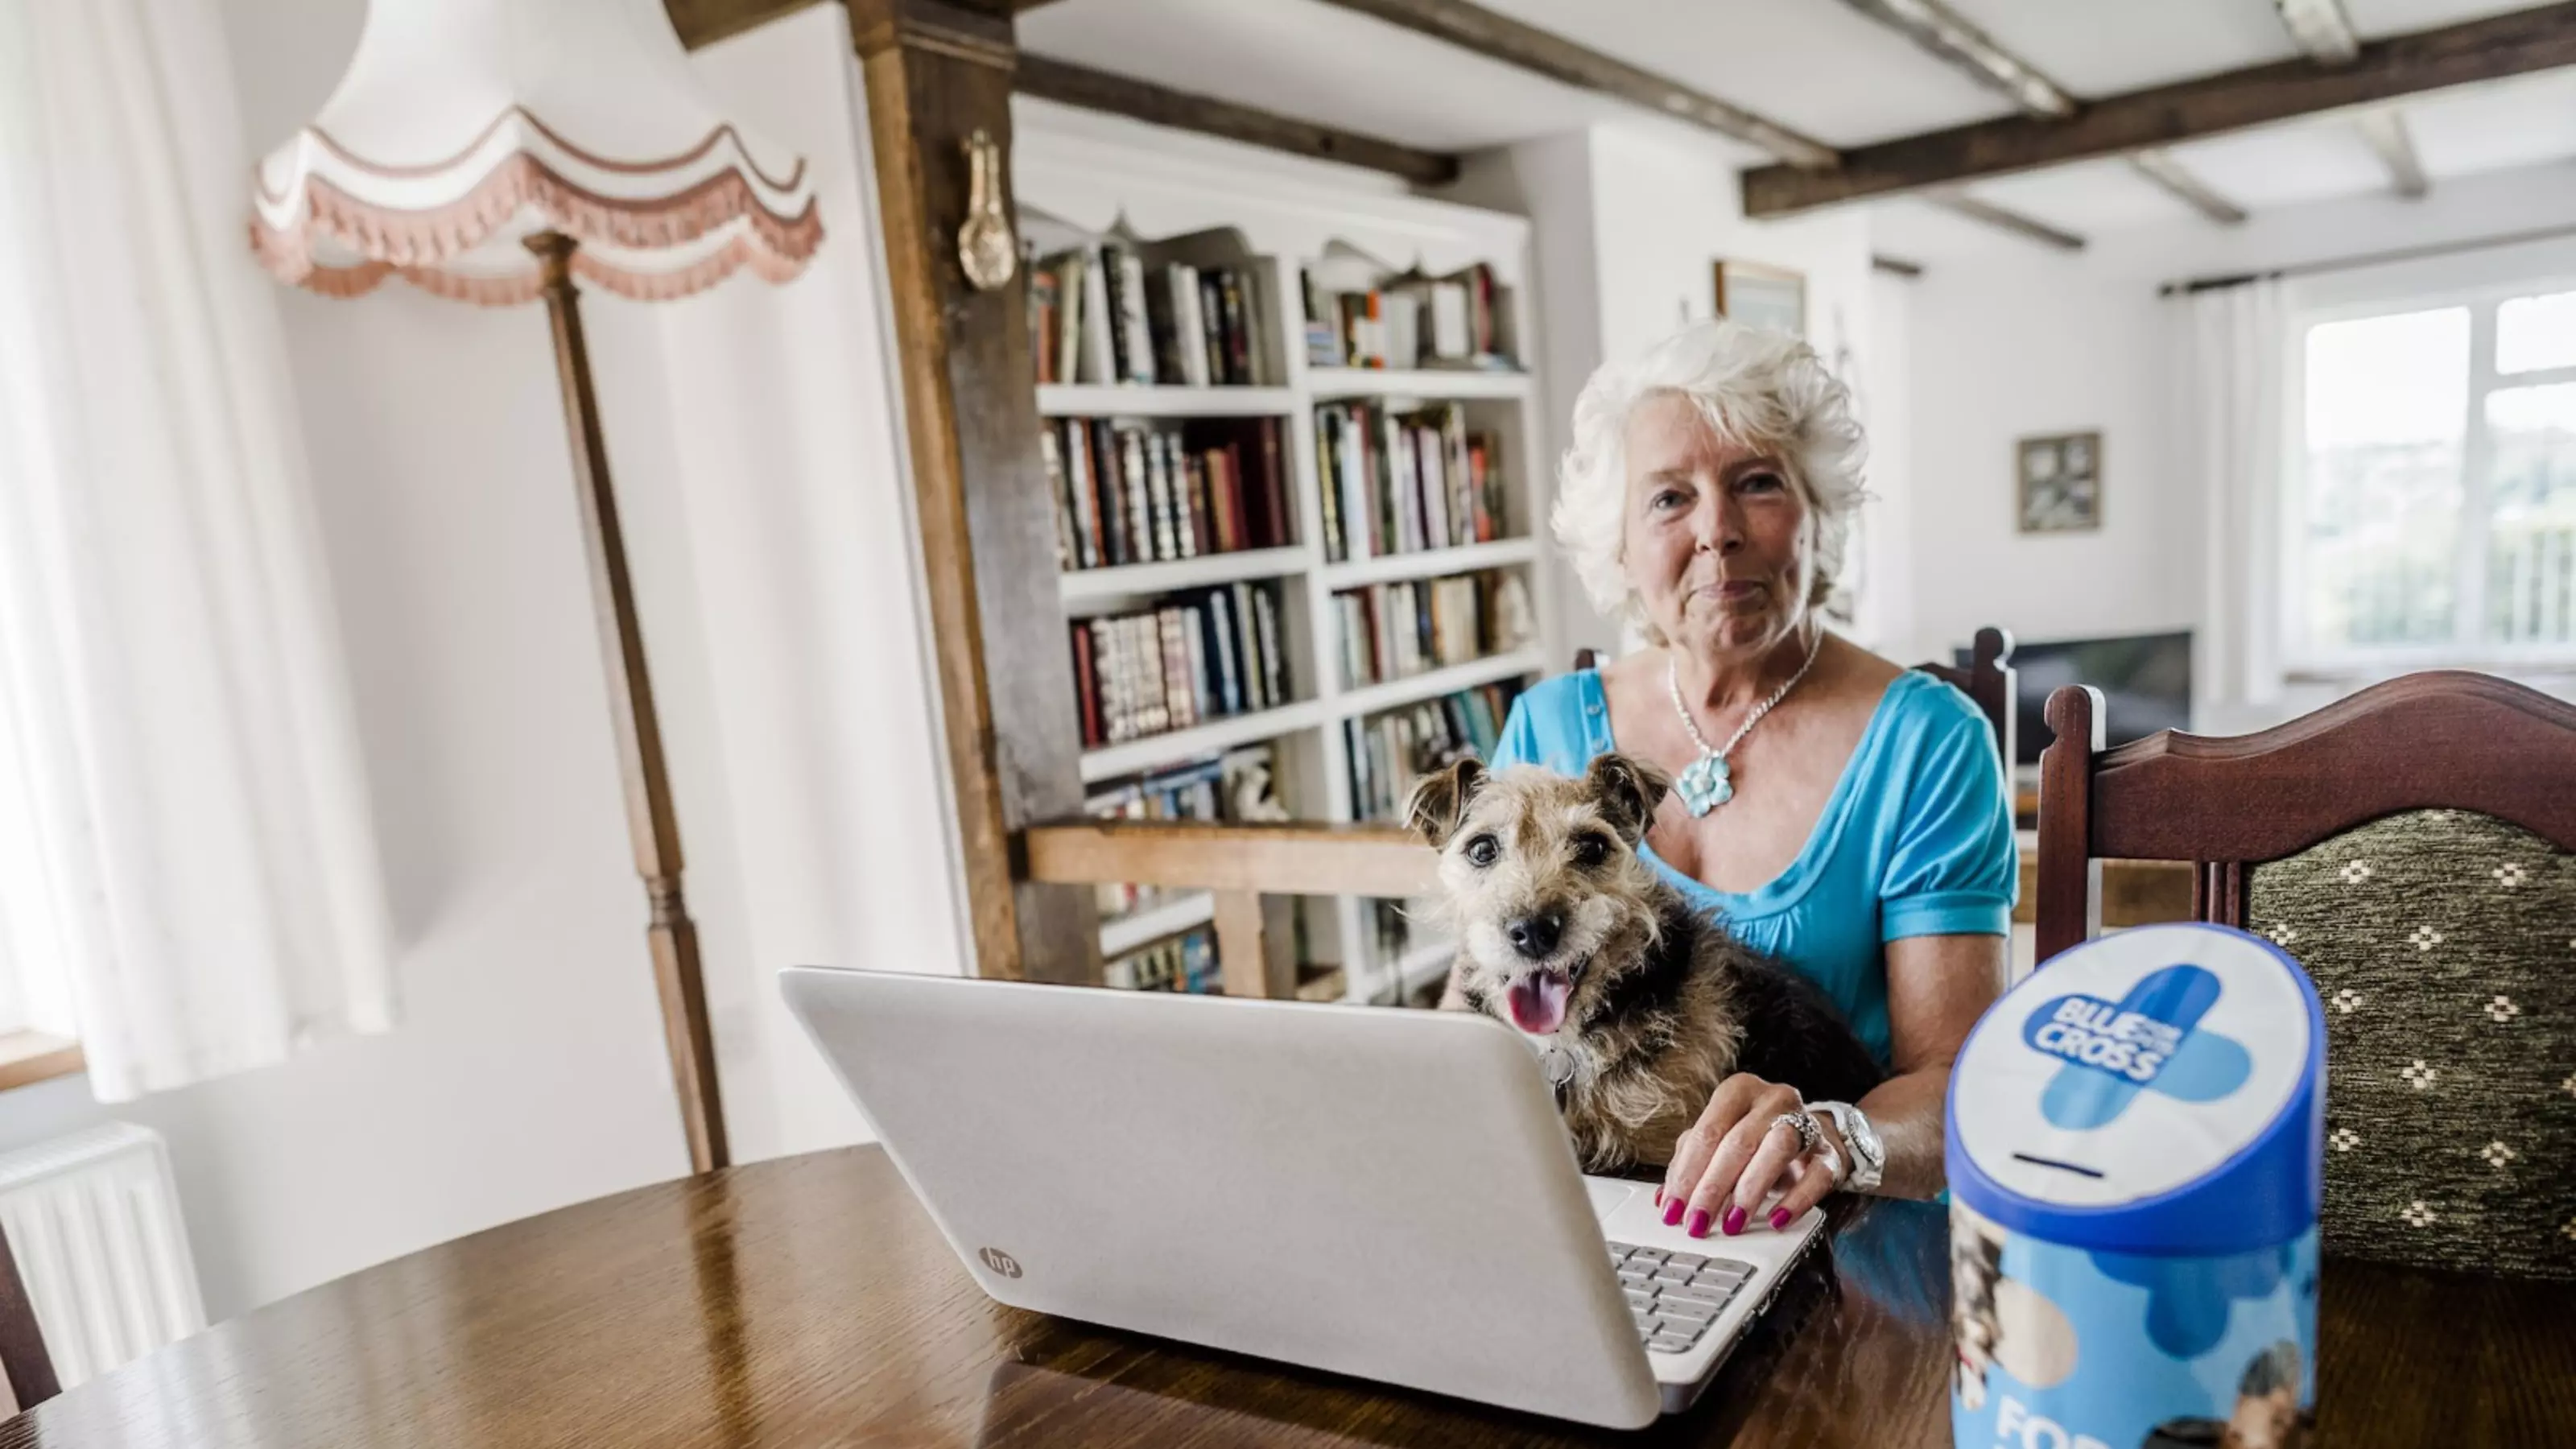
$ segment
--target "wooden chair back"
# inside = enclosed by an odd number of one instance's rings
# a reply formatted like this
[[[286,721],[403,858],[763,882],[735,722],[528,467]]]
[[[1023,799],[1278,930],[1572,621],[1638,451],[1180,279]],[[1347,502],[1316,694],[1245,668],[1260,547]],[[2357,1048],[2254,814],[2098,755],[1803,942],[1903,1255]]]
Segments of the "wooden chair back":
[[[17,1268],[4,1233],[0,1235],[0,1380],[5,1380],[7,1395],[0,1399],[0,1417],[6,1417],[12,1399],[16,1410],[29,1409],[59,1393],[59,1384],[35,1316],[32,1299]]]
[[[2099,933],[2104,859],[2189,862],[2193,918],[2254,931],[2300,962],[2323,1001],[2328,1079],[2324,1238],[2330,1253],[2492,1275],[2576,1280],[2576,1114],[2566,1110],[2576,1081],[2576,805],[2576,707],[2488,675],[2435,671],[2384,682],[2290,723],[2239,739],[2166,731],[2106,752],[2101,696],[2085,686],[2058,689],[2046,704],[2054,740],[2042,757],[2037,852],[2037,955],[2040,962]]]
[[[1976,631],[1970,665],[1964,668],[1947,662],[1927,662],[1913,667],[1960,688],[1989,719],[2004,767],[2008,774],[2016,757],[2017,676],[2009,661],[2015,644],[2008,630],[1989,625]],[[1588,648],[1577,651],[1573,667],[1578,672],[1598,667],[1598,652]]]
[[[2061,687],[2047,700],[2046,718],[2056,739],[2042,754],[2037,862],[2037,948],[2041,961],[2099,933],[2099,862],[2112,858],[2192,862],[2194,919],[2243,927],[2247,868],[2285,858],[2376,819],[2415,810],[2469,810],[2507,821],[2563,850],[2576,850],[2576,707],[2487,674],[2435,670],[2386,681],[2282,726],[2242,737],[2205,737],[2169,730],[2106,752],[2102,699],[2090,686]]]

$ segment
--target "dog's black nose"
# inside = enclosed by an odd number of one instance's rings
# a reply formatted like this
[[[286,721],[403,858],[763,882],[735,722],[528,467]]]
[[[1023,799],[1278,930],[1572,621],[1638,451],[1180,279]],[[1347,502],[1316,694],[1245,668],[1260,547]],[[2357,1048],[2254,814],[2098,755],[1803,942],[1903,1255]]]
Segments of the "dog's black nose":
[[[1563,914],[1554,910],[1525,915],[1506,924],[1505,934],[1518,952],[1526,958],[1534,960],[1545,958],[1555,950],[1561,938],[1564,921]]]

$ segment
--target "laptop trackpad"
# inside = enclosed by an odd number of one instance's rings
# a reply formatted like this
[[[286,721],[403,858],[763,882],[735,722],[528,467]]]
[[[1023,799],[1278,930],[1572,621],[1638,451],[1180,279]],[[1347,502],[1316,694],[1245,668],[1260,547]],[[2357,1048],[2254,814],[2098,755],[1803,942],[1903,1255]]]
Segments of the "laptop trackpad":
[[[1640,1184],[1586,1177],[1584,1181],[1597,1220],[1606,1221],[1619,1207],[1643,1190]]]

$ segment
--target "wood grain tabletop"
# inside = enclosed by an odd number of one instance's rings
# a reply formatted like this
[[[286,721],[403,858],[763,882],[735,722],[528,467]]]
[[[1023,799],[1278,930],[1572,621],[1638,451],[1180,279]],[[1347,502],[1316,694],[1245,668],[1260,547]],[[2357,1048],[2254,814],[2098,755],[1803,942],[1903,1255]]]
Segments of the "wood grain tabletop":
[[[0,1449],[160,1446],[810,1446],[1536,1446],[1612,1443],[1901,1449],[1949,1445],[1946,1217],[1931,1205],[1874,1202],[1840,1210],[1832,1253],[1810,1260],[1693,1412],[1636,1434],[1599,1431],[1023,1313],[993,1304],[974,1286],[878,1149],[854,1148],[765,1162],[637,1190],[491,1230],[369,1269],[210,1329],[0,1424]],[[2319,1425],[2312,1446],[2576,1446],[2576,1294],[2567,1285],[2492,1281],[2329,1260],[2323,1278]]]

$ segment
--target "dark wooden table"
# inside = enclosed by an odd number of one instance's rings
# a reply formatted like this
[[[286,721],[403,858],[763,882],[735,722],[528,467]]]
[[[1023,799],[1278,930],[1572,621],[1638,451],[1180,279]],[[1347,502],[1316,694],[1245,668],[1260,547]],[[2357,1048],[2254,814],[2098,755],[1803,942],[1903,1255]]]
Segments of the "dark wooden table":
[[[612,1446],[1551,1445],[1601,1442],[1749,1446],[1948,1446],[1945,1218],[1923,1204],[1871,1203],[1840,1221],[1832,1255],[1805,1268],[1693,1413],[1637,1435],[1605,1433],[1047,1319],[994,1306],[975,1289],[879,1151],[867,1147],[778,1160],[632,1192],[506,1226],[355,1274],[179,1343],[0,1425],[0,1449],[87,1446]],[[2331,1262],[2325,1274],[2320,1435],[2323,1446],[2576,1446],[2576,1305],[2565,1285],[2513,1284]]]

